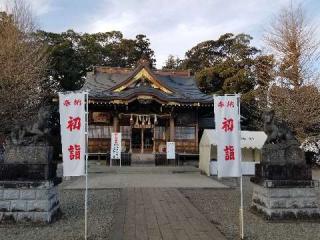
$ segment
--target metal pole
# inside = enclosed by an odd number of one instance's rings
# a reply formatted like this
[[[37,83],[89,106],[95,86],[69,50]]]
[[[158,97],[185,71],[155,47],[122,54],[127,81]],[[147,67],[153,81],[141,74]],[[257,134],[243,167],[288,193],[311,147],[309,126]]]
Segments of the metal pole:
[[[243,183],[242,174],[241,172],[240,181],[240,191],[241,195],[240,200],[241,201],[240,206],[240,239],[243,240],[244,238],[244,224],[243,207]]]
[[[87,240],[87,226],[88,218],[87,214],[88,210],[88,111],[88,93],[85,93],[86,105],[86,146],[85,163],[85,176],[86,180],[85,185],[85,240]]]
[[[243,240],[244,238],[244,223],[243,206],[243,185],[242,168],[242,159],[241,144],[240,146],[239,158],[240,160],[240,197],[240,208],[239,212],[240,224],[240,239]],[[240,140],[241,138],[241,125],[240,120],[241,122],[240,107],[240,95],[238,95],[238,111],[239,121],[238,119],[239,128]]]

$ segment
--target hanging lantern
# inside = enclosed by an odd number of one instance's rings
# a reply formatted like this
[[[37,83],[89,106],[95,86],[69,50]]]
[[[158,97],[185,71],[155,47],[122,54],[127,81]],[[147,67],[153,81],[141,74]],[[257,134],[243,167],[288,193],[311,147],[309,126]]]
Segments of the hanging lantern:
[[[157,119],[157,115],[155,113],[154,118],[154,125],[157,125],[158,123]]]
[[[134,127],[138,128],[139,126],[139,120],[137,115],[136,120],[136,122],[134,126]]]
[[[134,124],[133,115],[131,113],[130,120],[130,125],[133,125]]]
[[[151,127],[151,120],[149,115],[148,118],[148,124],[147,122],[148,127]]]

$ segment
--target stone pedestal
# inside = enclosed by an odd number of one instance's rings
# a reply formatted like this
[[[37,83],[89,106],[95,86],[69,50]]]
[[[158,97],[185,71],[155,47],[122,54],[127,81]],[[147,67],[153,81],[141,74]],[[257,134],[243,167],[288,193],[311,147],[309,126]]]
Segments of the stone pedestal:
[[[52,162],[53,147],[45,144],[37,144],[25,146],[16,145],[8,144],[5,149],[4,160],[0,165],[0,181],[21,181],[48,180],[56,177],[56,165],[58,164]]]
[[[252,200],[252,210],[253,210],[263,215],[266,219],[271,220],[296,219],[311,219],[320,218],[320,212],[316,193],[314,183],[313,181],[305,181],[303,187],[272,187],[280,184],[273,181],[267,181],[262,185],[258,184],[254,184]]]
[[[62,180],[57,178],[52,180],[40,181],[0,181],[0,223],[11,222],[23,222],[27,221],[32,222],[38,222],[49,223],[53,221],[60,211],[60,205],[58,195],[58,185]]]
[[[255,176],[251,178],[251,181],[255,183],[264,185],[268,182],[273,185],[273,188],[277,186],[282,187],[290,185],[291,186],[305,186],[305,182],[309,186],[312,179],[312,170],[310,166],[305,164],[293,165],[295,164],[277,165],[263,162],[255,165]]]
[[[46,164],[52,160],[53,151],[53,147],[45,144],[44,142],[43,144],[37,143],[39,144],[35,144],[26,146],[7,144],[5,148],[5,152],[4,163],[17,164]]]
[[[294,165],[305,165],[306,163],[304,153],[302,149],[300,149],[299,144],[297,141],[291,140],[283,143],[273,144],[265,144],[262,148],[261,150],[262,154],[262,162],[266,164],[275,165],[279,165],[281,166],[289,164]]]
[[[300,148],[297,141],[289,140],[283,143],[273,144],[265,144],[262,149],[262,159],[260,164],[256,164],[255,169],[255,176],[250,178],[254,185],[252,200],[252,209],[263,215],[266,219],[271,220],[300,219],[309,219],[320,218],[320,210],[318,205],[315,187],[316,182],[312,180],[312,171],[310,166],[306,164],[304,153]]]

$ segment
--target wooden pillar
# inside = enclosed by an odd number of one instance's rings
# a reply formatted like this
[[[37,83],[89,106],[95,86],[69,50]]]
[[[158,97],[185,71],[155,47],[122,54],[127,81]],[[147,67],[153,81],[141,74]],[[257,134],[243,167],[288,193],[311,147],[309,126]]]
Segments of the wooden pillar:
[[[199,135],[199,129],[198,122],[197,120],[195,127],[195,143],[196,149],[195,149],[198,154],[199,152],[199,148],[198,150],[199,144],[199,138],[198,133]]]
[[[174,120],[173,116],[170,116],[170,141],[173,142],[175,141],[175,127]]]
[[[119,130],[119,120],[117,112],[113,117],[113,132],[118,132]]]
[[[141,153],[144,153],[144,128],[141,128]]]
[[[130,140],[129,153],[132,153],[132,135],[133,129],[131,125],[131,133]]]
[[[155,126],[153,129],[153,153],[156,153],[156,145],[155,132]]]

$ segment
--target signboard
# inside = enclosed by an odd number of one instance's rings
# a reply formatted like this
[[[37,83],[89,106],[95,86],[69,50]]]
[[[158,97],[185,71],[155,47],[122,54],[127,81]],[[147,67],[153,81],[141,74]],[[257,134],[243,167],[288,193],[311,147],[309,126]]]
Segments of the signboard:
[[[79,93],[59,93],[59,110],[60,114],[61,136],[62,147],[63,165],[63,172],[64,176],[78,176],[85,175],[85,152],[86,148],[85,143],[85,128],[86,124],[85,113],[85,92]]]
[[[121,133],[117,132],[113,132],[111,136],[111,159],[121,159]]]
[[[175,142],[167,142],[166,148],[167,158],[168,159],[175,159]]]
[[[92,115],[92,121],[95,123],[109,123],[111,118],[111,117],[110,113],[106,112],[93,112]]]
[[[237,177],[241,176],[241,159],[240,136],[240,119],[239,108],[240,102],[239,95],[227,95],[223,96],[214,96],[214,104],[215,122],[216,130],[219,140],[217,147],[218,173],[218,177]]]

